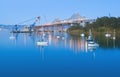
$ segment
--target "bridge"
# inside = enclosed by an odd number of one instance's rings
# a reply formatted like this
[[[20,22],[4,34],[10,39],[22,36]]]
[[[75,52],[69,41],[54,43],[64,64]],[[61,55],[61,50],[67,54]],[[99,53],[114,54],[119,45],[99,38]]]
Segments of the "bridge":
[[[71,17],[71,18],[63,20],[56,19],[54,22],[43,24],[44,25],[35,26],[35,29],[38,31],[43,31],[41,30],[47,31],[51,31],[49,32],[54,31],[66,31],[69,27],[73,26],[78,25],[78,24],[83,26],[87,23],[90,23],[95,21],[95,19],[91,19],[84,17],[83,17],[79,15],[75,15]]]
[[[80,25],[84,26],[86,23],[90,23],[95,21],[95,19],[91,19],[84,17],[86,16],[81,16],[77,13],[78,14],[73,14],[70,18],[62,20],[56,19],[52,22],[43,24],[44,25],[39,25],[35,26],[36,23],[40,21],[40,17],[38,16],[39,17],[35,17],[31,19],[18,23],[20,24],[12,25],[0,25],[1,29],[2,27],[5,28],[12,29],[12,32],[23,33],[27,32],[38,31],[38,32],[41,31],[52,32],[61,31],[65,31],[72,26]],[[29,21],[34,20],[33,19],[36,21],[32,22],[34,23],[28,26],[26,25],[20,25],[22,24]]]

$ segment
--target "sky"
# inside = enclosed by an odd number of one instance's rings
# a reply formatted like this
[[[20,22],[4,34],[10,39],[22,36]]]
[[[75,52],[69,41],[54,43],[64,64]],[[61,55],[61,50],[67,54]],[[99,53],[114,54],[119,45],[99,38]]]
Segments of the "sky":
[[[62,19],[66,19],[70,17],[71,15],[75,13],[79,13],[81,16],[85,16],[85,17],[93,19],[99,17],[105,16],[109,16],[109,12],[111,16],[119,17],[120,16],[120,12],[119,7],[120,9],[120,0],[0,0],[0,24],[14,24],[30,19],[34,17],[40,16],[41,17],[41,21],[40,21],[42,24],[47,22],[51,22],[56,18]]]

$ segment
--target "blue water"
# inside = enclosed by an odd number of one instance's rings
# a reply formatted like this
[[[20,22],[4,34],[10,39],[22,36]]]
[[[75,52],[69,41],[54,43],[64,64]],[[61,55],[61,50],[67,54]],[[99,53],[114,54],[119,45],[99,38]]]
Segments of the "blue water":
[[[114,42],[110,40],[108,44],[106,40],[104,45],[97,40],[100,46],[93,50],[94,49],[88,49],[86,46],[86,42],[85,38],[81,38],[80,36],[76,37],[65,33],[60,36],[60,38],[57,38],[56,36],[57,34],[52,33],[48,33],[46,36],[49,43],[48,46],[37,46],[36,43],[37,40],[39,35],[33,34],[15,34],[13,35],[17,37],[14,39],[10,39],[11,34],[10,31],[6,30],[2,30],[1,32],[0,30],[0,77],[120,77],[120,48],[119,43],[111,44],[110,43],[110,42]],[[62,39],[62,36],[64,36],[64,39]],[[118,40],[120,39],[115,39]]]

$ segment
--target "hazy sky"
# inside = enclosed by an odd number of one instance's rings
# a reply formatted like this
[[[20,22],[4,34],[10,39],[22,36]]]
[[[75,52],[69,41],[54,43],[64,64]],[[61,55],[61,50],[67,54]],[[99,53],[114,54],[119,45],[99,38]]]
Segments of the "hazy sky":
[[[52,21],[56,18],[65,19],[69,17],[73,14],[76,13],[80,13],[81,16],[85,16],[89,18],[95,18],[103,16],[108,16],[110,12],[111,16],[116,16],[116,17],[120,16],[120,0],[0,0],[0,24],[13,24],[18,23],[25,20],[32,18],[32,17],[41,16],[41,22],[43,23]]]

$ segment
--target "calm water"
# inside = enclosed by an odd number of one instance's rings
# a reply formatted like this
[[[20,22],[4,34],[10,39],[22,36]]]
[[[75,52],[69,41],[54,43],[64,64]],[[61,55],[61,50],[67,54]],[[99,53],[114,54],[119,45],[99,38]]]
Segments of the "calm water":
[[[58,33],[48,33],[46,35],[46,39],[49,43],[48,46],[38,46],[36,45],[36,41],[39,39],[40,35],[34,34],[14,34],[14,36],[17,37],[13,39],[9,37],[13,34],[10,34],[10,31],[4,30],[3,30],[1,31],[0,32],[0,77],[120,77],[120,49],[119,38],[118,36],[116,40],[114,40],[110,38],[105,38],[104,35],[95,36],[95,39],[96,41],[99,45],[99,47],[95,48],[90,48],[87,46],[87,42],[85,37],[75,36],[71,36],[65,33],[59,33],[60,34],[60,38],[57,38]]]

